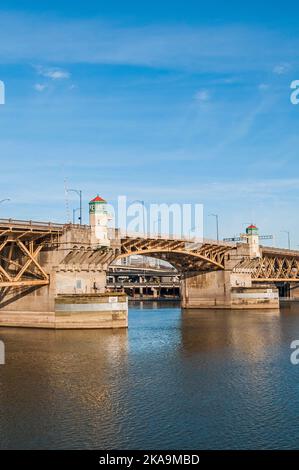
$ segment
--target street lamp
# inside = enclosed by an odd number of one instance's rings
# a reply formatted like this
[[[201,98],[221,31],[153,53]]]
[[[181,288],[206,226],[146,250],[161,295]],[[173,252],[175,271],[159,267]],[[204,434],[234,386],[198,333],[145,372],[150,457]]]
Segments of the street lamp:
[[[73,224],[77,223],[76,222],[76,212],[79,211],[80,211],[80,206],[79,208],[73,209]]]
[[[290,251],[290,244],[291,246],[290,239],[290,231],[284,230],[280,232],[285,233],[286,233],[288,238],[288,248]]]
[[[209,216],[211,216],[215,217],[216,223],[216,227],[217,241],[219,241],[219,219],[218,214],[209,214]]]
[[[68,192],[73,192],[77,194],[79,196],[80,204],[79,210],[80,212],[79,221],[80,219],[80,225],[82,225],[82,190],[74,189],[67,189]]]

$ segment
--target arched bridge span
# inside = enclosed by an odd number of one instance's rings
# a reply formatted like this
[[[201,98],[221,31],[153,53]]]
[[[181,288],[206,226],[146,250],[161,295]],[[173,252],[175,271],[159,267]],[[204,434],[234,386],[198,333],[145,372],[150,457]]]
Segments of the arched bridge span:
[[[200,243],[192,242],[188,242],[184,240],[160,238],[153,238],[129,237],[121,238],[121,247],[117,254],[116,259],[123,258],[133,255],[142,255],[162,259],[169,262],[172,265],[181,273],[194,272],[206,272],[224,269],[224,262],[225,256],[233,247],[230,245],[223,243],[204,241]]]

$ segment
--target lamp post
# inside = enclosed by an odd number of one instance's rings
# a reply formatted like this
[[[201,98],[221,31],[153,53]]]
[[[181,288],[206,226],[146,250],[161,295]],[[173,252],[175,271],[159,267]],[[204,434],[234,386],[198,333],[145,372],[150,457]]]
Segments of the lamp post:
[[[73,192],[77,194],[79,197],[80,205],[79,209],[80,213],[79,221],[80,219],[80,225],[82,225],[82,190],[74,189],[69,189],[66,191],[70,192]]]
[[[280,232],[285,233],[286,233],[288,238],[288,249],[290,250],[291,243],[290,242],[290,231],[284,230]]]
[[[211,216],[215,217],[216,223],[216,227],[217,241],[219,241],[219,219],[218,214],[209,214],[209,216]]]
[[[73,224],[77,223],[75,222],[76,218],[76,212],[79,211],[80,211],[80,206],[79,208],[73,209]]]

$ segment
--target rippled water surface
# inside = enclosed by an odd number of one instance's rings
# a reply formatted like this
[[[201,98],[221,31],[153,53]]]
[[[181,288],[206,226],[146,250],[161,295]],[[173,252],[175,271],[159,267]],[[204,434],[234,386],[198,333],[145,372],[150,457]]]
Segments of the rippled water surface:
[[[177,306],[169,304],[133,305],[129,312],[129,330],[55,331],[24,329],[0,329],[0,337],[6,344],[6,365],[0,367],[0,448],[98,448],[140,449],[256,448],[299,448],[299,367],[290,364],[290,342],[299,338],[299,304],[283,310],[279,314],[271,312],[182,311]]]

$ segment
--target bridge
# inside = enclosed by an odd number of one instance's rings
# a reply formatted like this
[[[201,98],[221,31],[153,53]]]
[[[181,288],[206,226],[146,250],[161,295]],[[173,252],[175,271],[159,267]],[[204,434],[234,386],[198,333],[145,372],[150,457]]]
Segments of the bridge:
[[[107,274],[117,260],[133,255],[141,255],[165,260],[175,267],[181,278],[182,306],[188,308],[278,308],[277,290],[275,286],[281,283],[299,283],[299,251],[260,246],[256,234],[250,234],[240,243],[147,234],[123,233],[116,229],[109,229],[109,240],[104,242],[98,239],[93,225],[55,224],[55,223],[0,219],[0,312],[22,309],[40,310],[55,309],[55,299],[62,294],[102,293],[107,289]]]
[[[187,275],[191,272],[205,273],[212,271],[225,270],[225,262],[228,258],[233,259],[238,259],[237,251],[244,248],[245,243],[240,244],[204,239],[200,241],[164,238],[160,237],[144,237],[135,235],[124,236],[121,240],[121,252],[117,258],[123,258],[133,255],[143,255],[165,260],[175,267],[180,274]],[[251,258],[249,253],[243,252],[239,257],[240,259],[233,269],[234,273],[249,273],[254,282],[264,282],[268,283],[279,282],[290,282],[294,283],[299,282],[299,251],[261,246],[261,256],[257,257]]]
[[[49,275],[43,268],[38,260],[41,250],[46,250],[48,246],[56,246],[59,242],[59,237],[63,232],[66,227],[62,224],[57,224],[7,219],[0,219],[0,288],[31,286],[41,286],[49,284]]]
[[[113,231],[118,243],[116,248],[102,249],[92,247],[88,239],[83,240],[70,239],[68,248],[64,247],[63,251],[69,251],[61,263],[72,264],[97,264],[134,255],[142,255],[165,260],[175,267],[180,274],[185,274],[189,272],[207,272],[225,269],[225,260],[229,252],[233,256],[238,244],[205,239],[199,241],[192,239],[136,234],[123,235],[117,231]],[[49,276],[44,270],[39,261],[40,252],[59,250],[61,236],[69,230],[75,231],[90,230],[89,226],[81,226],[69,224],[57,224],[49,222],[38,222],[7,219],[0,219],[0,287],[16,287],[28,285],[45,285],[49,283]],[[268,247],[261,247],[262,255],[253,259],[246,253],[233,270],[238,273],[250,273],[252,278],[256,282],[299,282],[299,251]]]
[[[185,239],[173,237],[147,235],[127,234],[121,238],[121,250],[117,257],[124,258],[133,255],[142,255],[165,260],[177,269],[179,273],[196,272],[206,272],[214,270],[224,269],[224,261],[226,253],[232,249],[235,245],[227,243],[210,240],[199,240]]]
[[[278,248],[262,247],[262,254],[260,258],[251,259],[246,257],[234,268],[235,272],[249,272],[254,282],[289,282],[294,283],[299,282],[299,251]]]

